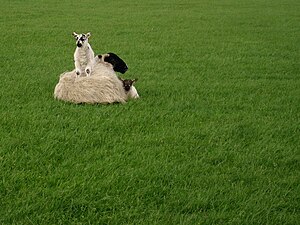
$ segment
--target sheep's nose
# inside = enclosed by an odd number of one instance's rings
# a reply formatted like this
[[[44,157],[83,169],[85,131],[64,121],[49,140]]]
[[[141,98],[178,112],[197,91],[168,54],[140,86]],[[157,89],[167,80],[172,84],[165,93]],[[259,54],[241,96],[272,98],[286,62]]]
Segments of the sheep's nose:
[[[77,43],[78,48],[79,47],[82,47],[82,44],[81,43]]]

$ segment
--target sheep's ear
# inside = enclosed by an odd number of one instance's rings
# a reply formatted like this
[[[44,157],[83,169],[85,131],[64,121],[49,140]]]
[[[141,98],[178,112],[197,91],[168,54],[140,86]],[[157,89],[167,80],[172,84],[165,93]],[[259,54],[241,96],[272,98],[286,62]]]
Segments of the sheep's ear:
[[[132,80],[132,83],[134,83],[139,79],[137,78],[136,78]]]
[[[89,31],[86,35],[87,39],[88,38],[92,35],[91,34]]]
[[[76,36],[77,38],[78,34],[74,32],[72,34],[75,38]]]
[[[118,75],[119,80],[123,82],[124,80],[120,77]]]

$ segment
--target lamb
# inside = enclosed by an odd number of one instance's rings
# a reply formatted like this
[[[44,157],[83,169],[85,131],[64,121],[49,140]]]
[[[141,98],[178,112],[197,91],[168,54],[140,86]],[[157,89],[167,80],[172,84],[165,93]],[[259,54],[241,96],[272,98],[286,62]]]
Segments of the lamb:
[[[85,72],[86,76],[90,76],[92,72],[92,69],[94,61],[94,53],[89,43],[88,44],[88,39],[91,35],[90,32],[86,34],[78,34],[74,32],[73,33],[74,38],[75,37],[77,46],[74,55],[75,70],[78,78],[80,76]]]
[[[138,93],[136,89],[133,85],[133,83],[134,83],[139,79],[132,79],[134,80],[128,79],[123,79],[119,77],[120,80],[122,81],[124,89],[128,99],[130,98],[135,99],[139,98],[139,97]]]

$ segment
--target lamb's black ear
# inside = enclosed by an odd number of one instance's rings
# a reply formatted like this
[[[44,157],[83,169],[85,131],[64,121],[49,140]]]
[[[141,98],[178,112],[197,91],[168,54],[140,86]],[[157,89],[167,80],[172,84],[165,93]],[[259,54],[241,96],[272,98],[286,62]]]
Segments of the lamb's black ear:
[[[118,75],[119,80],[123,82],[125,81],[120,77]]]
[[[114,71],[119,72],[123,74],[128,70],[128,68],[125,62],[118,56],[114,53],[108,53],[109,56],[104,58],[104,61],[109,63],[112,64]]]

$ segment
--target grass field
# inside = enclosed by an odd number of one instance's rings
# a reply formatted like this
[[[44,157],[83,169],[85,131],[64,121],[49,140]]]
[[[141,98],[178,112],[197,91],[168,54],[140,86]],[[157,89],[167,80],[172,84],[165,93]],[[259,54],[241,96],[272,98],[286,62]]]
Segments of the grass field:
[[[300,2],[296,0],[242,0],[184,0],[114,1],[0,0],[1,61],[0,76],[0,224],[230,224],[299,224],[300,218],[300,44]],[[129,71],[122,77],[139,79],[136,86],[141,98],[123,105],[75,105],[55,100],[52,95],[59,75],[74,68],[73,61],[75,43],[71,32],[92,32],[90,41],[95,53],[115,52],[128,63]]]

